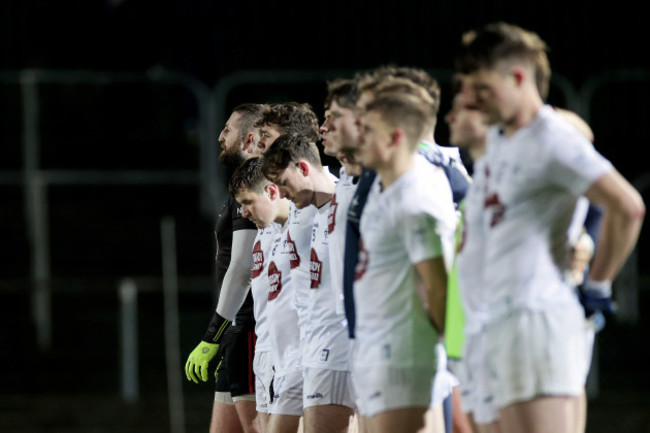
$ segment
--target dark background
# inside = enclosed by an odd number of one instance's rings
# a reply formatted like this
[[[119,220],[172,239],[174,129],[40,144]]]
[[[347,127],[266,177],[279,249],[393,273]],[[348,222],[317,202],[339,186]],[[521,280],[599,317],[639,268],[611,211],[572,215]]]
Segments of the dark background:
[[[548,102],[574,109],[589,121],[596,135],[595,145],[647,198],[645,149],[650,139],[650,80],[647,15],[642,2],[619,1],[596,5],[587,1],[356,1],[336,2],[79,0],[75,1],[7,0],[0,2],[0,348],[0,430],[16,432],[57,431],[169,431],[164,344],[160,220],[169,215],[176,223],[182,363],[201,337],[213,309],[214,209],[202,206],[200,188],[194,182],[157,182],[135,185],[81,181],[53,184],[46,188],[52,324],[51,346],[44,349],[37,344],[32,309],[34,282],[33,250],[24,184],[25,95],[19,73],[26,69],[73,72],[85,71],[127,74],[145,78],[124,81],[96,80],[92,82],[44,81],[38,85],[38,168],[50,172],[118,173],[128,169],[140,173],[197,173],[201,164],[200,135],[205,123],[193,94],[186,87],[147,80],[154,71],[166,70],[189,77],[209,92],[232,79],[243,80],[222,99],[225,112],[241,102],[274,102],[293,100],[310,103],[321,119],[327,79],[390,63],[427,69],[438,77],[444,91],[436,138],[445,145],[448,133],[443,118],[449,106],[448,79],[462,32],[495,20],[509,21],[535,31],[548,43],[554,82]],[[647,233],[643,228],[637,252],[636,315],[610,318],[598,338],[598,391],[590,398],[589,431],[650,432],[649,400],[650,376],[646,371],[644,344],[649,329],[648,310]],[[120,397],[119,281],[128,276],[138,279],[140,401],[126,404]],[[212,385],[183,384],[187,431],[206,431],[209,419]],[[215,138],[225,119],[218,116],[214,122]],[[562,86],[568,84],[578,97],[569,99]],[[257,85],[241,77],[256,75]]]

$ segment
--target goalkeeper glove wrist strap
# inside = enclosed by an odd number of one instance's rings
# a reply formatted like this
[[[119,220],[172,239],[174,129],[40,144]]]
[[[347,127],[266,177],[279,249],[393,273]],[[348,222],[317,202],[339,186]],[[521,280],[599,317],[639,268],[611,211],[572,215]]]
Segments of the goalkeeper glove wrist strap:
[[[220,316],[216,311],[211,320],[207,330],[203,338],[203,341],[215,344],[219,344],[222,336],[225,330],[227,329],[231,322],[221,316]]]

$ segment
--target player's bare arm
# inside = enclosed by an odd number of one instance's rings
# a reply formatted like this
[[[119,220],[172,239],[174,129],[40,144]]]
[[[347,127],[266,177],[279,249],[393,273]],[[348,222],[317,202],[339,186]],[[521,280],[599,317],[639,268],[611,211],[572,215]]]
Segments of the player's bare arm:
[[[599,179],[588,189],[586,196],[591,202],[603,208],[603,218],[598,238],[599,242],[589,276],[594,281],[613,280],[636,244],[645,214],[645,206],[641,196],[632,185],[628,183],[618,171],[612,170]]]
[[[251,250],[257,231],[248,229],[234,231],[230,264],[225,276],[222,286],[216,311],[223,317],[229,320],[233,319],[241,307],[248,293],[251,278],[252,258]]]
[[[437,331],[441,336],[444,332],[445,315],[447,291],[447,273],[443,257],[439,257],[425,260],[416,264],[415,267],[423,286],[425,298],[429,314],[432,319]]]

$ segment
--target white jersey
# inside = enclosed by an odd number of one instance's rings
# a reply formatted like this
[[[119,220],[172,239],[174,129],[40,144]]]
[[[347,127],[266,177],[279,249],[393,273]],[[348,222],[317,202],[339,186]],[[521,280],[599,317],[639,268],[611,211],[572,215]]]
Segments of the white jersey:
[[[337,300],[332,287],[332,275],[330,269],[329,236],[329,219],[330,201],[319,208],[312,226],[312,239],[310,253],[311,280],[308,301],[308,313],[307,328],[305,336],[302,366],[338,370],[348,370],[349,350],[350,346],[347,331],[347,324],[344,312],[337,312],[336,306]]]
[[[464,202],[463,226],[462,239],[456,257],[457,265],[458,290],[465,317],[464,331],[466,335],[478,333],[487,321],[489,316],[488,306],[490,293],[485,290],[485,285],[483,281],[484,271],[485,235],[482,228],[482,207],[484,199],[482,184],[485,172],[482,157],[474,163],[473,181],[469,187]]]
[[[268,276],[269,286],[267,290],[268,302],[267,306],[268,328],[273,365],[276,375],[281,376],[296,371],[300,371],[301,356],[300,349],[300,334],[298,324],[298,313],[295,306],[295,299],[293,283],[291,274],[289,252],[287,245],[288,226],[286,226],[275,234],[268,255]]]
[[[268,330],[268,324],[266,308],[269,289],[268,270],[268,254],[275,235],[280,232],[281,227],[278,223],[274,223],[263,229],[259,229],[254,242],[252,250],[253,260],[253,265],[251,277],[251,292],[253,299],[253,305],[255,321],[255,331],[257,338],[255,347],[257,351],[266,351],[270,350],[270,346]]]
[[[334,192],[329,209],[328,222],[330,269],[332,277],[332,286],[336,299],[336,310],[338,314],[344,314],[343,287],[343,273],[347,224],[347,214],[350,203],[357,189],[357,185],[353,180],[352,176],[347,175],[344,168],[341,168],[339,179]]]
[[[475,206],[480,206],[481,226],[484,236],[483,290],[489,294],[486,299],[491,321],[496,320],[514,310],[523,308],[537,310],[577,302],[570,283],[564,278],[569,261],[568,233],[578,200],[595,181],[611,169],[611,164],[595,150],[592,144],[565,121],[550,106],[543,106],[530,124],[507,137],[494,126],[488,133],[487,150],[482,159],[482,176],[476,179],[474,187],[482,189],[484,196],[483,203],[467,202],[467,211],[476,212]]]
[[[432,258],[443,257],[448,270],[452,262],[456,215],[450,187],[443,169],[428,162],[420,155],[416,155],[414,168],[403,175],[382,192],[379,175],[371,187],[360,223],[361,243],[354,287],[357,312],[356,337],[358,350],[368,362],[387,362],[400,367],[431,366],[434,362],[434,347],[438,339],[418,291],[415,264]]]
[[[313,220],[317,212],[317,207],[311,205],[301,209],[296,208],[292,201],[287,223],[288,227],[287,244],[290,260],[291,275],[294,289],[294,302],[299,318],[298,324],[300,329],[302,340],[307,324],[307,301],[310,288],[310,252]]]

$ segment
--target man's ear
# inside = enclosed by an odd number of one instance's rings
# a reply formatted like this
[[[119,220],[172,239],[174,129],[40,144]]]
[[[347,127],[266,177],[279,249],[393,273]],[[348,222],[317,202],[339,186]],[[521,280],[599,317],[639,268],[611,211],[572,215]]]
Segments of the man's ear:
[[[273,183],[269,183],[264,187],[264,191],[268,194],[270,199],[273,200],[280,197],[279,192],[277,185]]]
[[[403,137],[404,133],[402,129],[400,128],[394,128],[390,135],[391,139],[390,145],[393,146],[397,145],[401,140]]]
[[[255,146],[254,135],[253,133],[248,133],[244,141],[244,150],[249,152],[249,154],[251,150],[251,146]]]
[[[528,75],[528,70],[520,66],[515,65],[512,68],[511,74],[515,80],[515,83],[519,86],[523,83]]]
[[[299,160],[296,164],[297,169],[298,169],[303,176],[306,177],[309,175],[310,169],[310,165],[304,160]]]

